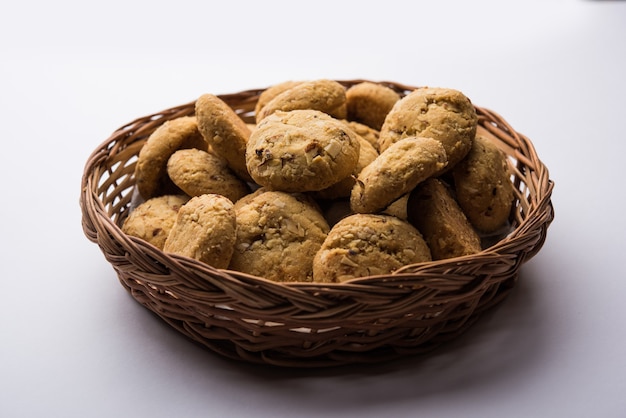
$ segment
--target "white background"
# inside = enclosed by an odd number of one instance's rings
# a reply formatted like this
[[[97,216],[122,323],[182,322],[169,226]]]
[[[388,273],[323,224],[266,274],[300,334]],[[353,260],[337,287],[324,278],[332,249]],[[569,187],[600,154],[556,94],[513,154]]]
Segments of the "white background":
[[[0,178],[2,182],[0,274],[0,417],[233,417],[326,416],[349,417],[626,417],[626,288],[623,171],[626,101],[626,2],[585,0],[377,2],[295,1],[178,2],[117,0],[97,3],[63,0],[11,2],[0,7]],[[276,369],[230,362],[189,342],[131,299],[98,249],[83,236],[78,201],[81,175],[88,155],[118,127],[139,117],[194,100],[202,93],[230,93],[292,79],[316,78],[390,80],[406,84],[451,87],[465,92],[475,104],[498,111],[515,129],[530,137],[556,184],[553,195],[556,216],[542,252],[523,267],[520,283],[504,303],[459,339],[430,356],[365,367],[304,371]]]

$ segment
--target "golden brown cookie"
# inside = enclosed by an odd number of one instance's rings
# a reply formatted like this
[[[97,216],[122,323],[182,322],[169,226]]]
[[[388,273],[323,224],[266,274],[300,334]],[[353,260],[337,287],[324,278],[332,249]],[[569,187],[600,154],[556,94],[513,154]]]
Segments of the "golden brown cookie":
[[[231,171],[225,160],[211,153],[196,149],[188,149],[175,152],[168,161],[167,167],[168,175],[176,185],[188,195],[192,197],[211,193],[223,195],[233,202],[250,192],[248,185]]]
[[[292,192],[318,191],[326,188],[350,175],[356,166],[359,158],[359,141],[356,135],[341,122],[320,111],[314,110],[294,110],[289,112],[277,111],[263,120],[258,126],[249,139],[246,154],[247,169],[254,181],[260,185],[271,189]]]
[[[387,115],[392,108],[401,97],[396,91],[384,85],[367,81],[354,85],[347,89],[346,94],[348,120],[355,121],[364,124],[376,130],[380,130]]]
[[[327,188],[315,193],[315,197],[322,199],[336,199],[349,197],[357,177],[363,168],[367,166],[377,158],[379,154],[370,143],[357,134],[359,142],[359,156],[356,167],[349,176]]]
[[[140,238],[148,242],[158,248],[163,249],[166,240],[176,219],[179,210],[190,198],[184,195],[164,195],[157,197],[151,198],[145,201],[132,210],[122,225],[122,231],[128,235]]]
[[[455,166],[468,153],[477,128],[477,117],[475,109],[469,99],[462,93],[453,89],[424,87],[416,89],[397,102],[387,116],[381,129],[379,139],[381,152],[402,138],[409,136],[417,136],[430,137],[439,141],[443,144],[448,160],[448,166],[444,169],[448,170]]]
[[[167,162],[172,154],[179,149],[194,148],[207,150],[207,143],[199,132],[196,117],[189,117],[182,117],[167,121],[152,133],[140,150],[134,174],[138,190],[143,199],[147,199],[164,194],[172,194],[181,192],[173,184],[167,174]]]
[[[433,260],[437,260],[473,254],[481,251],[480,238],[469,222],[447,186],[440,179],[431,178],[418,185],[410,194],[407,206],[408,220],[421,232],[431,251]]]
[[[392,216],[377,214],[355,214],[344,218],[334,225],[314,259],[313,266],[313,281],[318,282],[343,282],[354,278],[374,275],[389,274],[406,265],[422,262],[431,261],[430,251],[426,243],[417,229],[407,222]]]
[[[277,84],[272,85],[259,94],[255,108],[255,115],[258,115],[263,107],[276,96],[293,87],[303,82],[301,81],[288,80]]]
[[[249,199],[245,196],[245,204],[236,205],[237,229],[237,239],[235,245],[235,251],[231,260],[230,269],[266,278],[270,280],[288,282],[310,282],[312,278],[312,265],[313,259],[329,231],[329,226],[319,210],[305,195],[275,191],[264,191]]]
[[[179,210],[176,220],[165,243],[163,251],[196,259],[217,268],[224,268],[228,267],[234,248],[236,233],[236,218],[233,203],[224,196],[215,194],[206,194],[194,197]]]
[[[350,200],[352,210],[357,213],[375,213],[381,211],[403,195],[411,191],[416,185],[440,171],[446,164],[446,154],[444,148],[440,142],[431,138],[419,137],[406,137],[393,144],[383,152],[369,165],[362,169],[351,192]]]
[[[505,154],[491,141],[485,136],[477,135],[468,154],[452,171],[456,193],[457,201],[474,227],[482,232],[489,233],[494,232],[506,225],[512,208],[514,194]]]
[[[338,119],[345,119],[347,115],[345,89],[341,84],[332,80],[323,79],[311,81],[303,82],[288,89],[277,95],[264,105],[256,116],[257,123],[276,111],[286,111],[306,109],[317,110],[328,114]]]
[[[245,155],[246,146],[251,132],[246,123],[237,115],[233,109],[217,96],[210,94],[204,94],[196,100],[195,109],[199,129],[202,135],[208,143],[212,152],[226,160],[231,170],[244,181],[251,180],[246,168]]]

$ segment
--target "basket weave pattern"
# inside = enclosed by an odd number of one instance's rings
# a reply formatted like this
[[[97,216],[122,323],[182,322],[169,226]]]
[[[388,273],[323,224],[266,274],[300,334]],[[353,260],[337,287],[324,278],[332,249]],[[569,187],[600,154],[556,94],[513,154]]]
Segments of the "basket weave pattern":
[[[250,362],[293,367],[314,367],[380,361],[428,351],[464,332],[483,312],[502,301],[516,284],[520,266],[534,256],[544,244],[548,227],[554,216],[551,198],[553,183],[529,140],[514,130],[497,113],[475,106],[479,117],[479,129],[493,138],[508,156],[514,179],[516,202],[511,218],[513,231],[499,242],[478,254],[451,259],[407,266],[391,275],[366,277],[339,284],[293,283],[283,284],[233,271],[218,270],[193,259],[166,254],[145,241],[124,234],[120,227],[130,208],[134,189],[134,169],[139,151],[151,133],[165,121],[195,113],[193,102],[138,119],[120,128],[95,150],[87,161],[82,179],[80,200],[83,230],[89,240],[98,244],[106,259],[113,267],[121,283],[134,299],[186,336],[222,355]],[[254,107],[263,89],[218,96],[247,121],[254,121]],[[393,82],[380,82],[403,95],[415,88]],[[347,87],[366,80],[339,81]]]

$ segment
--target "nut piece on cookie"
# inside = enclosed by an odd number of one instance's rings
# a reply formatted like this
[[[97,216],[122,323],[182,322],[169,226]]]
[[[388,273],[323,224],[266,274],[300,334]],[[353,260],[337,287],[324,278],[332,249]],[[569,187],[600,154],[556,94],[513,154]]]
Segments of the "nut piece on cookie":
[[[512,208],[514,195],[506,155],[491,141],[485,136],[477,134],[469,153],[452,171],[457,201],[474,227],[484,233],[494,232],[506,225]]]
[[[179,149],[195,148],[207,150],[208,145],[199,131],[196,117],[188,117],[181,117],[167,121],[152,133],[140,150],[135,170],[136,185],[140,195],[146,200],[164,194],[175,194],[180,192],[167,176],[167,162],[172,154]]]
[[[418,230],[410,224],[393,216],[377,214],[355,214],[344,218],[334,225],[314,259],[313,266],[313,281],[318,282],[343,282],[354,278],[391,273],[404,266],[416,263],[431,261],[431,256],[429,248]]]
[[[396,91],[384,85],[371,82],[362,82],[347,89],[346,93],[348,120],[355,121],[364,124],[376,130],[380,130],[387,115],[396,103],[401,97]]]
[[[447,171],[455,166],[469,151],[477,129],[477,117],[475,109],[469,99],[459,91],[453,89],[424,87],[416,89],[397,102],[387,116],[381,129],[379,139],[381,152],[402,138],[409,136],[420,136],[434,138],[443,144],[448,160]]]
[[[168,161],[167,167],[168,175],[176,185],[188,195],[192,197],[210,193],[223,195],[234,202],[250,192],[248,185],[231,171],[225,160],[211,153],[196,149],[188,149],[175,152]]]
[[[346,119],[347,115],[345,87],[336,81],[332,80],[322,79],[312,81],[302,82],[288,89],[277,95],[264,105],[262,109],[256,115],[256,122],[258,123],[268,116],[277,111],[286,111],[306,109],[317,110],[325,113],[337,119]]]
[[[410,194],[407,205],[408,221],[421,232],[431,251],[433,260],[438,260],[474,254],[481,251],[481,244],[479,236],[470,223],[448,188],[440,179],[431,178],[417,186]]]
[[[352,210],[357,213],[375,213],[381,211],[403,195],[409,192],[420,183],[443,169],[447,163],[445,149],[440,142],[431,138],[417,137],[405,137],[395,143],[383,152],[370,164],[361,170],[351,192],[350,201]]]
[[[281,282],[312,282],[312,263],[315,255],[321,246],[330,228],[318,208],[305,195],[288,193],[277,191],[257,191],[239,201],[236,206],[237,228],[237,236],[234,253],[231,260],[230,269]]]
[[[277,111],[263,120],[257,127],[249,139],[246,154],[247,169],[255,182],[270,189],[291,192],[319,191],[326,188],[350,175],[358,163],[360,146],[357,136],[341,122],[320,111],[314,110],[294,110],[289,112]]]
[[[246,146],[251,132],[247,124],[236,114],[234,110],[218,97],[212,94],[204,94],[196,100],[195,109],[199,130],[213,152],[220,157],[224,158],[232,171],[244,181],[251,180],[246,168],[245,155]]]
[[[140,238],[162,250],[166,240],[175,222],[179,210],[190,198],[184,195],[164,195],[157,197],[151,198],[140,204],[134,209],[130,213],[122,225],[122,231],[128,235]]]
[[[176,220],[165,243],[163,251],[196,259],[216,268],[224,268],[228,267],[233,252],[236,235],[236,220],[233,202],[223,196],[215,194],[206,194],[194,197],[179,210]]]

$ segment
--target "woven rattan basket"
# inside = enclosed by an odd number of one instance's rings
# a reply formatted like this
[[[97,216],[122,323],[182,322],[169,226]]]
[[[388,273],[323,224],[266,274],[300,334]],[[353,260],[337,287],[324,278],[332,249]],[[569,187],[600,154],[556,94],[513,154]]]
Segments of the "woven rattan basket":
[[[496,113],[476,106],[480,129],[492,136],[509,157],[516,193],[516,202],[511,216],[512,232],[490,247],[475,255],[408,266],[392,275],[366,277],[339,284],[291,283],[283,284],[233,271],[218,270],[195,260],[167,254],[144,241],[124,234],[120,227],[130,207],[134,189],[134,169],[139,151],[150,134],[167,120],[195,113],[193,102],[138,119],[122,127],[96,149],[87,161],[82,179],[80,202],[84,232],[89,240],[97,244],[114,269],[121,283],[133,298],[190,339],[224,356],[250,362],[295,367],[315,367],[381,361],[425,352],[461,334],[487,310],[501,302],[516,284],[520,267],[541,249],[554,214],[551,199],[553,183],[530,141],[512,128]],[[254,107],[263,89],[219,95],[246,121],[254,121]],[[415,88],[393,82],[380,82],[403,95]],[[339,81],[347,87],[366,80]]]

